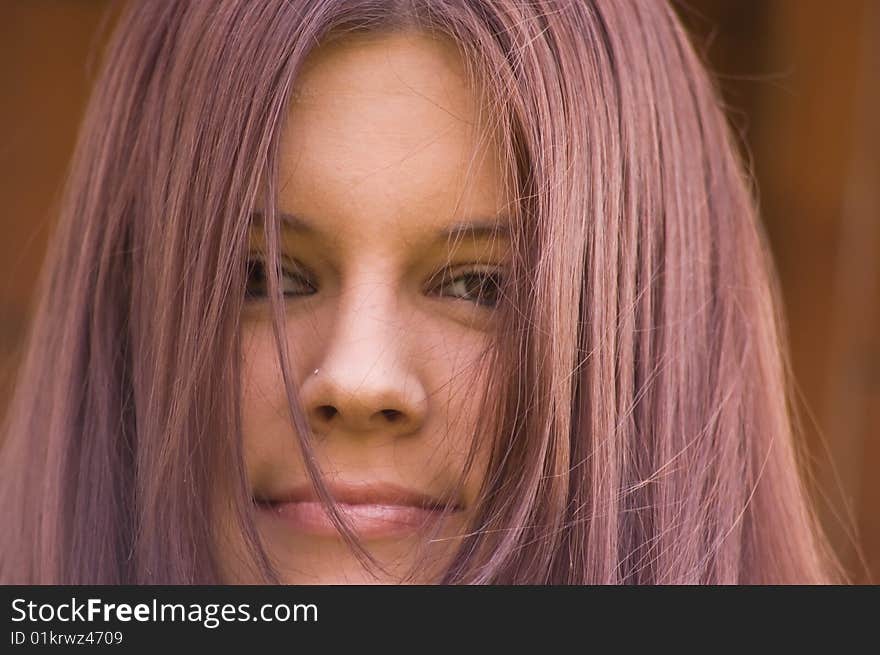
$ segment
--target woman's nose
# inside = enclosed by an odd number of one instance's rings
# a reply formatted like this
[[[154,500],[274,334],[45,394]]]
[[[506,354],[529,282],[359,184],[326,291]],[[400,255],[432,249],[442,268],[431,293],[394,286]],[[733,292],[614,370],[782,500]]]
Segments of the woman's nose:
[[[348,310],[339,311],[333,326],[328,326],[328,339],[323,348],[324,356],[317,362],[318,368],[308,374],[301,387],[302,400],[315,434],[341,433],[383,437],[402,436],[417,432],[422,426],[427,410],[427,395],[419,373],[407,351],[406,328],[395,314],[392,303],[373,302],[369,304],[356,303]]]

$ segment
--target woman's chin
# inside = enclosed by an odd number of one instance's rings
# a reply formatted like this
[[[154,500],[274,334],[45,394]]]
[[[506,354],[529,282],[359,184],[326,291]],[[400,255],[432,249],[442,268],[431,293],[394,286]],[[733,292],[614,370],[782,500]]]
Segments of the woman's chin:
[[[376,585],[431,584],[441,577],[445,560],[431,559],[420,561],[419,556],[401,544],[396,548],[372,548],[367,544],[370,554],[376,559],[378,566],[361,562],[348,546],[341,542],[332,545],[324,544],[324,548],[314,550],[302,546],[295,551],[296,555],[285,556],[273,548],[273,560],[283,584],[296,585]]]
[[[463,517],[449,517],[439,533],[428,530],[405,530],[400,533],[379,531],[362,539],[361,544],[375,563],[365,562],[366,558],[361,556],[338,535],[334,536],[318,531],[291,530],[289,526],[273,517],[264,514],[257,517],[257,526],[270,557],[284,584],[338,585],[430,584],[442,578],[444,570],[451,561],[459,541],[456,536],[464,533]]]

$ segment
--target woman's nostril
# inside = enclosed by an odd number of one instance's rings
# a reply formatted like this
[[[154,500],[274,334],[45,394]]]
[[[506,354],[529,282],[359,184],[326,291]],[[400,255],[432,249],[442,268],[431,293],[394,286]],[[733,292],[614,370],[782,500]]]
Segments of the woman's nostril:
[[[400,418],[403,415],[400,411],[392,409],[385,409],[380,411],[389,421],[393,422]]]
[[[332,420],[340,412],[332,405],[321,405],[316,407],[314,411],[320,420],[326,422]],[[403,412],[393,409],[384,409],[379,411],[390,423],[398,422],[403,416]]]

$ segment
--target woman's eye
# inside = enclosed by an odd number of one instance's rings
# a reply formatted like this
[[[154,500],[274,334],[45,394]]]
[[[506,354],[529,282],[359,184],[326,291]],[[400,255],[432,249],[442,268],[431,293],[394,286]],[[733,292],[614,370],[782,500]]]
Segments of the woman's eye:
[[[495,307],[499,299],[502,280],[502,273],[498,270],[471,270],[458,275],[452,274],[443,274],[443,280],[436,288],[437,295],[456,298],[470,301],[486,307]]]
[[[249,258],[247,262],[247,275],[246,298],[263,298],[268,296],[268,276],[263,259]],[[301,296],[314,294],[317,290],[313,284],[301,273],[286,264],[282,263],[280,282],[284,296]]]

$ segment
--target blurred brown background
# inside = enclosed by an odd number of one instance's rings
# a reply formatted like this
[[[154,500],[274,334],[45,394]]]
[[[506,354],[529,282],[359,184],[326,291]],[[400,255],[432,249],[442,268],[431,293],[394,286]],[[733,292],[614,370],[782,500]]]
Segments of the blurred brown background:
[[[764,220],[773,247],[782,283],[806,446],[810,456],[820,513],[836,549],[856,582],[880,582],[880,474],[880,366],[880,8],[878,0],[845,0],[831,4],[821,0],[692,0],[675,4],[698,48],[720,81],[732,123],[736,126],[756,178]],[[58,202],[59,192],[91,82],[120,2],[104,0],[5,0],[0,6],[0,65],[3,100],[0,107],[0,197],[4,206],[0,225],[0,414],[32,303],[32,290]]]

